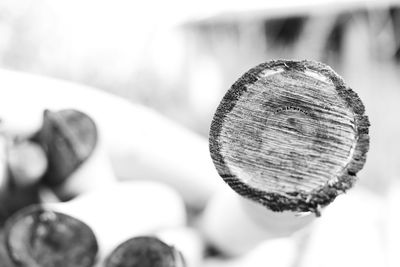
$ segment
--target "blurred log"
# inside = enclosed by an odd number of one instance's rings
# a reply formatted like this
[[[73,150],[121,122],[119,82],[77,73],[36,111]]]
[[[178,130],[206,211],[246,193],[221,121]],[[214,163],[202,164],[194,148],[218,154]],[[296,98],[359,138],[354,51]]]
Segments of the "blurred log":
[[[109,254],[117,245],[130,238],[139,235],[145,235],[152,234],[165,228],[182,227],[186,222],[186,211],[182,199],[175,190],[165,185],[159,183],[146,181],[132,181],[128,182],[121,182],[106,186],[81,195],[73,200],[62,203],[54,203],[42,204],[47,209],[67,214],[84,222],[93,230],[97,238],[99,246],[99,262],[102,263],[105,256]]]
[[[33,206],[19,211],[8,220],[4,230],[4,244],[7,250],[7,254],[15,266],[33,266],[50,267],[54,266],[73,267],[92,267],[96,259],[98,250],[98,246],[96,238],[90,227],[83,222],[75,218],[62,213],[51,211],[38,206]]]
[[[105,267],[118,267],[122,266],[139,267],[151,267],[155,266],[160,267],[186,267],[184,259],[179,251],[175,248],[163,242],[159,238],[148,236],[138,236],[128,240],[119,245],[108,257],[105,264]]]
[[[6,71],[2,71],[0,77],[0,85],[8,90],[0,90],[0,111],[5,125],[12,125],[16,129],[24,129],[24,132],[37,132],[40,128],[44,109],[51,109],[56,110],[74,108],[86,113],[94,120],[103,139],[105,155],[110,158],[115,175],[121,180],[134,180],[140,179],[161,181],[170,185],[180,192],[188,206],[198,209],[202,208],[213,193],[223,185],[218,176],[209,157],[208,145],[205,139],[146,107],[132,103],[121,98],[85,86],[37,76]]]
[[[43,267],[58,266],[66,266],[92,267],[95,260],[102,265],[105,256],[109,254],[117,245],[133,236],[151,234],[164,228],[177,227],[182,227],[186,222],[185,208],[180,197],[175,191],[164,185],[150,182],[127,182],[110,186],[87,193],[71,201],[62,203],[46,203],[39,205],[35,205],[19,211],[7,220],[4,230],[6,253],[13,263],[23,266],[39,266]]]

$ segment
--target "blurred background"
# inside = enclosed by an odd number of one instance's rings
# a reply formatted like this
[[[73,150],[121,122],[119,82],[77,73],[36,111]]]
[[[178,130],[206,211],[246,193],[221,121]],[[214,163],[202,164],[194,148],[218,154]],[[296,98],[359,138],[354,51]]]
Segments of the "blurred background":
[[[399,151],[400,121],[397,117],[397,106],[400,102],[400,1],[392,0],[296,0],[265,1],[261,0],[233,1],[217,0],[190,1],[176,0],[165,1],[91,0],[35,0],[0,0],[0,67],[58,78],[92,86],[149,106],[202,135],[207,136],[212,116],[222,96],[234,81],[248,69],[262,62],[273,59],[311,59],[320,61],[332,66],[359,95],[364,102],[372,125],[370,129],[371,143],[366,166],[360,174],[360,182],[379,193],[384,193],[391,181],[400,177]]]

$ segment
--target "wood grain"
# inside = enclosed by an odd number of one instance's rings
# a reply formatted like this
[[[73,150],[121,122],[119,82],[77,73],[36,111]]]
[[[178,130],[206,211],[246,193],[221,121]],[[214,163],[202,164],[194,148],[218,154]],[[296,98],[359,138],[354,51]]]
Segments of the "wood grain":
[[[215,165],[221,177],[237,192],[245,197],[252,199],[275,211],[291,210],[296,211],[312,211],[318,214],[320,207],[327,205],[339,194],[350,188],[356,179],[356,173],[362,168],[369,145],[368,129],[369,125],[368,118],[364,114],[364,106],[359,98],[332,69],[323,64],[310,61],[285,61],[281,60],[264,63],[250,70],[239,79],[225,95],[216,112],[210,129],[210,152]]]
[[[94,233],[89,226],[77,219],[67,215],[42,208],[40,205],[34,205],[19,211],[8,220],[4,229],[4,240],[8,256],[16,266],[49,267],[53,266],[66,267],[90,267],[94,265],[97,256],[98,248],[97,240]]]

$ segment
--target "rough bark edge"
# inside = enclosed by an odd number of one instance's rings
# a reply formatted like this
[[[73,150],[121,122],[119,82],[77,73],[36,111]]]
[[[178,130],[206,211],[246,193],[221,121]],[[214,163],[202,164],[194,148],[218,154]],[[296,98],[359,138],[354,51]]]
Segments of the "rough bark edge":
[[[344,83],[343,79],[328,66],[324,64],[317,62],[305,60],[300,61],[280,60],[274,60],[259,65],[251,69],[236,81],[226,93],[217,109],[211,124],[209,138],[209,149],[214,163],[218,172],[225,182],[235,191],[242,196],[253,200],[274,211],[280,212],[287,210],[297,212],[314,212],[318,217],[320,214],[320,208],[325,206],[332,202],[338,195],[345,192],[352,187],[357,178],[356,174],[364,166],[366,159],[366,154],[369,149],[369,137],[368,133],[370,124],[368,118],[365,114],[365,108],[362,102],[356,93]],[[323,186],[310,193],[300,192],[291,192],[286,195],[269,192],[265,192],[244,183],[233,174],[226,165],[223,157],[220,153],[220,147],[218,143],[222,126],[226,116],[233,108],[242,95],[247,89],[246,85],[255,83],[258,79],[258,75],[266,69],[273,69],[276,68],[283,68],[289,70],[297,70],[304,71],[308,69],[322,74],[330,80],[334,85],[339,96],[346,101],[348,107],[354,114],[357,139],[352,157],[342,171],[340,177],[333,177]]]

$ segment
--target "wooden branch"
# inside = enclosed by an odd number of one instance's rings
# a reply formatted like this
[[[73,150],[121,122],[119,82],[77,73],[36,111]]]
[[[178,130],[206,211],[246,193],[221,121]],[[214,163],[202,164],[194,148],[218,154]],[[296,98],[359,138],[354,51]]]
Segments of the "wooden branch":
[[[104,267],[132,266],[130,267],[150,267],[154,266],[167,267],[182,267],[186,266],[181,253],[172,246],[170,246],[155,237],[147,236],[140,236],[131,238],[118,246],[108,257]]]
[[[98,187],[102,187],[115,182],[116,178],[103,143],[102,135],[98,132],[96,124],[92,118],[85,113],[78,110],[69,108],[56,111],[44,110],[42,125],[30,139],[40,145],[46,153],[48,164],[46,171],[40,181],[45,184],[54,191],[58,198],[64,201],[72,199],[80,194]]]
[[[45,169],[47,163],[43,152],[37,145],[30,142],[18,142],[17,145],[9,134],[3,131],[0,135],[0,226],[3,226],[8,217],[20,209],[29,205],[39,202],[38,185],[39,187],[39,179]]]
[[[242,197],[231,190],[225,190],[215,195],[210,201],[202,215],[200,229],[207,242],[211,244],[217,251],[225,256],[235,258],[247,254],[254,249],[264,241],[293,236],[300,237],[307,233],[310,225],[315,221],[315,216],[311,213],[303,214],[300,217],[298,213],[289,211],[279,212],[274,212],[255,202]]]
[[[41,266],[43,267],[58,266],[92,267],[97,256],[98,246],[95,235],[88,225],[77,219],[62,213],[51,211],[44,209],[39,206],[33,206],[21,210],[10,218],[5,227],[5,236],[4,240],[8,255],[12,262],[19,266]]]
[[[46,155],[42,148],[37,144],[28,140],[14,141],[8,148],[7,159],[6,157],[5,161],[8,165],[9,170],[11,179],[13,184],[17,187],[25,187],[33,184],[37,184],[42,177],[46,170],[48,165]]]
[[[182,227],[186,221],[185,207],[180,195],[168,186],[153,182],[136,181],[134,182],[121,182],[88,192],[70,201],[61,203],[47,203],[36,205],[20,211],[8,219],[4,231],[5,238],[6,256],[14,263],[23,266],[78,266],[91,266],[95,257],[96,262],[102,264],[104,260],[104,256],[109,254],[118,244],[132,237],[151,233],[166,228]],[[61,259],[66,259],[67,263],[59,265]],[[95,236],[96,244],[91,235],[92,230]],[[85,255],[90,258],[83,261]],[[2,244],[0,244],[0,258]]]
[[[148,108],[138,104],[134,104],[122,98],[89,87],[52,79],[16,72],[0,70],[0,85],[8,90],[0,90],[0,109],[3,128],[11,129],[16,133],[24,133],[24,136],[29,136],[42,128],[43,114],[44,110],[76,109],[89,115],[97,125],[100,145],[96,145],[96,151],[103,145],[102,154],[109,158],[116,177],[122,180],[153,180],[168,184],[178,190],[190,208],[201,210],[218,188],[224,187],[224,183],[219,179],[209,155],[207,140]],[[85,184],[88,179],[94,182],[100,178],[92,173],[92,171],[104,178],[104,170],[97,167],[105,165],[90,164],[98,152],[94,152],[83,165],[92,169],[79,167],[79,170],[86,169],[85,173],[91,176],[85,176]],[[68,191],[81,185],[83,180],[72,178],[74,186],[67,185],[64,191]],[[26,112],[21,113],[21,105]],[[79,175],[76,171],[71,175]],[[153,167],[156,161],[157,168]],[[71,177],[66,182],[70,183]]]
[[[245,73],[231,88],[222,99],[213,119],[210,132],[210,148],[211,156],[220,175],[236,192],[265,206],[274,211],[315,212],[318,216],[320,208],[329,204],[339,194],[351,188],[356,179],[356,174],[364,165],[369,145],[368,129],[369,125],[368,119],[364,112],[364,106],[356,93],[346,85],[342,79],[329,67],[321,63],[309,61],[291,61],[279,60],[261,64]]]
[[[58,185],[64,182],[83,162],[89,158],[97,144],[98,136],[96,125],[92,119],[86,114],[77,110],[69,109],[57,111],[44,110],[43,124],[41,128],[34,138],[42,145],[48,155],[49,163],[48,170],[43,180],[51,186]]]

